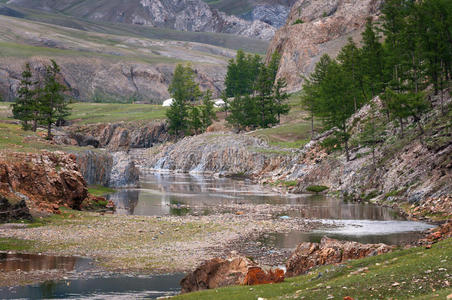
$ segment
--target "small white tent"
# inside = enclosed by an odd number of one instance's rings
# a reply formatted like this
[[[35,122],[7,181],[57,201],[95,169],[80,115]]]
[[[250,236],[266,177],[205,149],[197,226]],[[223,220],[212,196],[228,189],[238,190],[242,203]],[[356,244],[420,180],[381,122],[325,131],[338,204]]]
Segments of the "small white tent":
[[[214,100],[214,106],[217,108],[224,107],[226,103],[221,99],[216,99],[218,100]]]
[[[165,100],[162,105],[164,107],[169,107],[173,104],[174,100],[175,99],[172,98]]]

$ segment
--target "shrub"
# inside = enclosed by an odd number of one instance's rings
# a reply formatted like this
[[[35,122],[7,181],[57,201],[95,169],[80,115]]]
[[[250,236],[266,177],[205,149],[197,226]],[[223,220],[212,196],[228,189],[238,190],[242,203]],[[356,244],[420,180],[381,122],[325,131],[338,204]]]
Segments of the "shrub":
[[[298,20],[294,21],[292,25],[303,24],[304,23],[302,19],[296,19]]]

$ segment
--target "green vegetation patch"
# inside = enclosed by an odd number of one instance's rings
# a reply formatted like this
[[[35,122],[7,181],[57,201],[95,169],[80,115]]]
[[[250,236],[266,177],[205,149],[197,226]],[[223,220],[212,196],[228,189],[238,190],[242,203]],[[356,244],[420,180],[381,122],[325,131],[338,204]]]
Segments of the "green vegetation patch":
[[[307,191],[316,193],[320,193],[329,189],[329,187],[321,185],[311,185],[306,188]]]
[[[436,244],[431,249],[417,248],[396,251],[388,254],[352,261],[342,265],[321,267],[306,275],[287,279],[284,283],[278,284],[254,286],[237,286],[199,292],[177,296],[175,299],[214,299],[218,300],[227,299],[241,300],[262,298],[267,299],[343,299],[348,296],[357,299],[443,299],[452,292],[449,275],[452,268],[451,254],[452,250],[452,238]]]
[[[102,196],[116,192],[116,190],[112,188],[106,187],[99,185],[90,185],[88,188],[88,192],[93,195],[96,196]]]
[[[33,247],[34,243],[33,241],[23,240],[11,238],[0,238],[0,251],[10,251],[25,252],[31,250]]]
[[[129,104],[107,103],[76,103],[69,106],[72,108],[71,114],[67,119],[83,124],[104,123],[126,121],[124,122],[133,121],[149,121],[162,120],[166,118],[165,115],[167,108],[160,105],[142,104]]]

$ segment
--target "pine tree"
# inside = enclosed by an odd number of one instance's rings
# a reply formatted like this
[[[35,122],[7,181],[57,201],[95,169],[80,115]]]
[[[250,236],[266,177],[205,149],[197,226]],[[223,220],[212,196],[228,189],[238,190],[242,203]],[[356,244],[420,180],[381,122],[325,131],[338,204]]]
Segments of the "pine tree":
[[[204,95],[203,100],[203,104],[201,108],[201,117],[200,115],[202,125],[201,128],[203,132],[213,123],[213,120],[217,120],[217,116],[216,115],[213,101],[211,99],[212,92],[209,89]]]
[[[203,125],[201,118],[201,114],[199,108],[196,106],[191,106],[190,109],[189,116],[189,120],[190,128],[195,135],[197,135],[201,129],[202,129]]]
[[[30,129],[29,121],[34,120],[35,102],[35,92],[34,88],[35,84],[32,80],[33,76],[29,62],[24,66],[24,70],[22,73],[22,79],[18,91],[18,96],[15,102],[12,106],[12,110],[14,118],[20,120],[22,124],[22,127],[25,131]]]
[[[359,142],[363,145],[371,148],[372,156],[372,161],[373,169],[376,170],[376,156],[375,152],[377,145],[383,142],[383,137],[385,132],[384,129],[384,125],[381,121],[377,114],[377,111],[374,104],[372,103],[370,104],[371,108],[369,112],[367,119],[363,120],[365,123],[363,128],[359,136]]]
[[[38,102],[39,108],[38,108],[40,116],[39,118],[39,122],[47,127],[47,139],[52,139],[51,129],[53,124],[54,124],[59,120],[63,119],[69,115],[69,103],[66,99],[64,93],[67,89],[64,85],[60,84],[57,77],[60,73],[60,68],[54,60],[51,60],[51,65],[47,66],[44,77],[44,86],[39,92]]]
[[[309,111],[311,120],[311,136],[313,139],[315,134],[314,125],[314,116],[321,114],[319,110],[320,96],[320,85],[324,79],[327,73],[328,68],[332,61],[330,57],[326,54],[321,57],[319,61],[316,65],[314,70],[308,78],[304,78],[304,81],[302,89],[301,102],[304,108]]]
[[[287,81],[283,78],[279,78],[276,83],[274,87],[274,103],[277,115],[277,120],[279,124],[281,120],[281,115],[286,115],[289,113],[290,109],[289,104],[285,103],[286,101],[289,97],[288,93],[284,92],[284,90],[287,86]]]
[[[239,131],[243,129],[243,125],[245,122],[245,111],[243,106],[244,102],[241,96],[236,95],[238,96],[235,96],[234,100],[230,102],[229,108],[230,114],[225,118],[228,123]]]
[[[255,95],[257,109],[258,113],[258,123],[261,128],[266,128],[277,123],[276,112],[276,108],[274,104],[272,92],[273,86],[273,75],[270,69],[265,66],[262,66],[257,82],[256,87],[256,97]]]
[[[188,101],[196,101],[200,95],[199,85],[195,81],[195,74],[190,65],[184,66],[180,64],[176,66],[173,79],[168,89],[170,94],[175,99],[166,114],[169,122],[169,131],[173,134],[177,136],[182,133],[185,133],[189,128],[187,104]]]

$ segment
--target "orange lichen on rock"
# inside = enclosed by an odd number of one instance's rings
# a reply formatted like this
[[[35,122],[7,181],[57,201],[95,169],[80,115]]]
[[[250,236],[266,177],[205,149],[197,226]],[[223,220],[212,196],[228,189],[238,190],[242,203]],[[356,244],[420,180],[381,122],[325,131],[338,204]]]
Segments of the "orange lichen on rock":
[[[279,269],[272,270],[272,269],[266,272],[266,271],[259,267],[250,267],[243,283],[243,285],[254,285],[267,284],[278,283],[283,282],[285,278],[285,274],[283,270]]]

